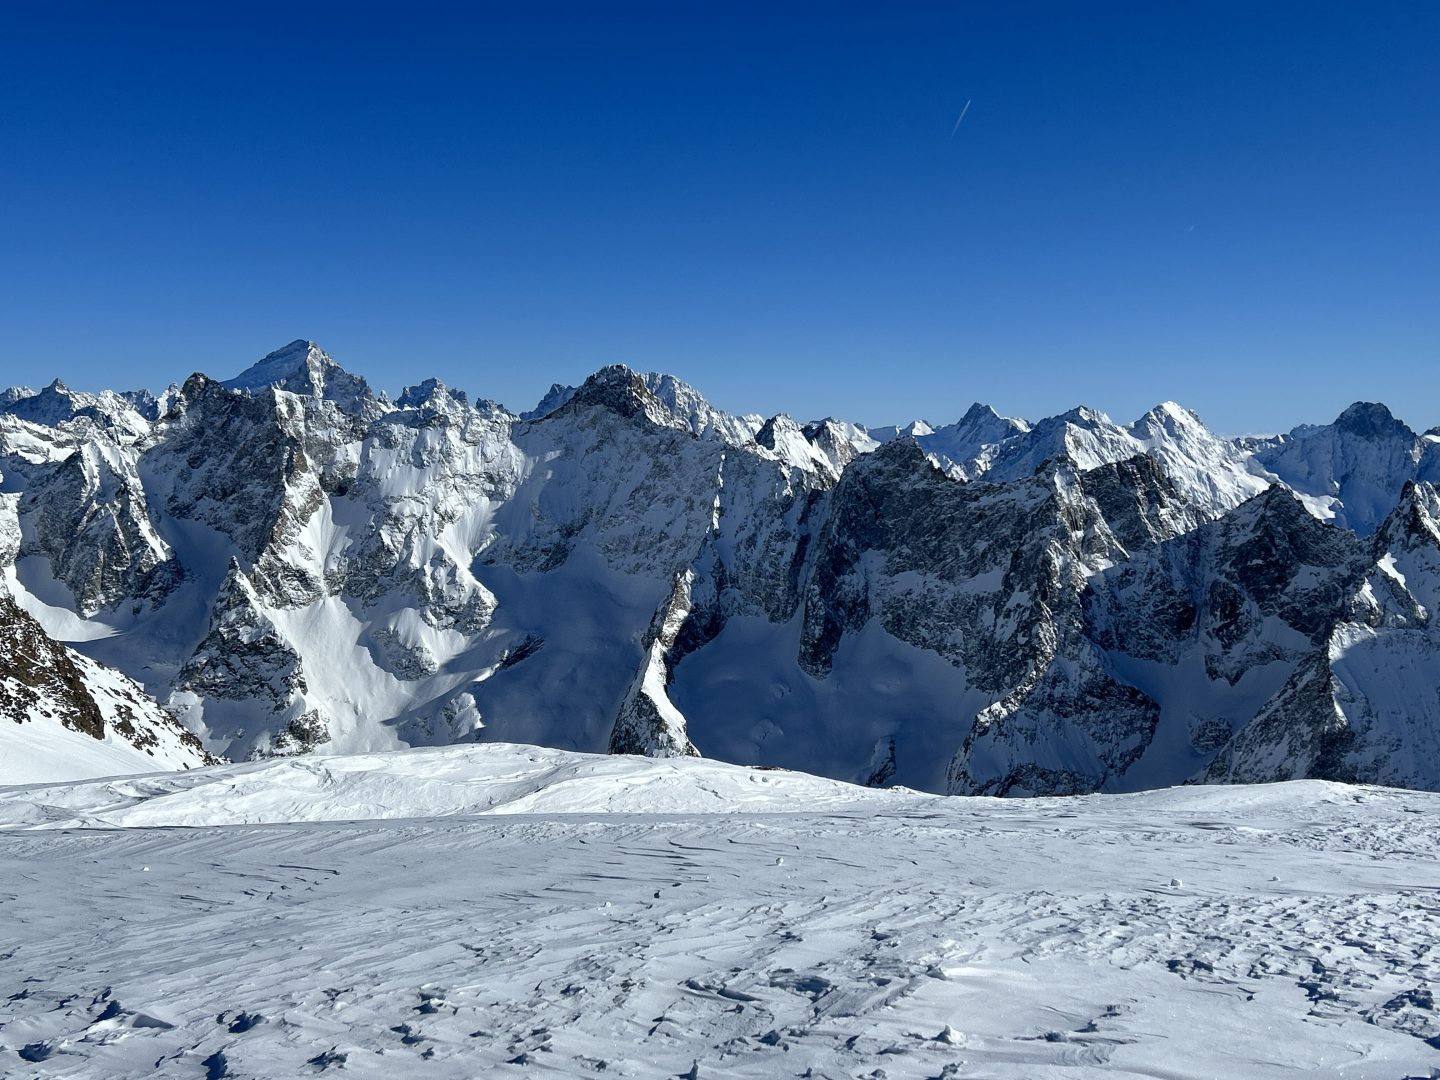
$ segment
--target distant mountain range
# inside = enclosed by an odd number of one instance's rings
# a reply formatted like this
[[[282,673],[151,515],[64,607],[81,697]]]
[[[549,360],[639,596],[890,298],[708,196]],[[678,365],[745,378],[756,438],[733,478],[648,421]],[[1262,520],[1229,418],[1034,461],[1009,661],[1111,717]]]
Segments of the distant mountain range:
[[[868,429],[853,423],[725,414],[677,379],[609,366],[520,415],[428,379],[390,401],[308,341],[296,341],[225,382],[197,374],[161,394],[9,389],[0,404],[0,783],[197,765],[213,759],[491,741],[779,765],[865,783],[1000,795],[1125,791],[1179,783],[1314,777],[1440,789],[1440,429],[1415,433],[1380,404],[1356,403],[1332,422],[1265,439],[1222,439],[1185,408],[1166,402],[1125,427],[1086,407],[1028,424],[975,404],[956,423]]]

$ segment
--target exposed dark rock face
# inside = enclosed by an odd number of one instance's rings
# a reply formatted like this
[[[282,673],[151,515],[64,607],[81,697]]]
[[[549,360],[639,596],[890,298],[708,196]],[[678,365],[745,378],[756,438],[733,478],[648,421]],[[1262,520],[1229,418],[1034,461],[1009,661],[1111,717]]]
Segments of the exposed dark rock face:
[[[281,637],[273,622],[262,611],[257,593],[236,561],[232,559],[226,580],[212,607],[210,630],[176,677],[176,688],[219,699],[240,700],[262,699],[275,711],[283,710],[306,687],[300,655]]]
[[[112,739],[157,759],[155,768],[174,768],[217,763],[218,759],[205,752],[198,739],[166,713],[134,683],[76,654],[48,636],[39,623],[6,595],[0,592],[0,722],[37,725],[55,724],[98,741]]]
[[[656,614],[643,642],[647,658],[621,705],[610,739],[609,752],[662,757],[700,756],[686,735],[684,718],[664,693],[670,677],[668,657],[691,610],[690,586],[693,576],[687,572],[676,576],[669,598]]]
[[[51,640],[38,623],[15,604],[8,596],[0,595],[0,687],[5,692],[0,707],[7,719],[22,724],[40,713],[68,728],[100,740],[105,736],[104,719],[98,706],[88,691],[77,665],[64,648]]]

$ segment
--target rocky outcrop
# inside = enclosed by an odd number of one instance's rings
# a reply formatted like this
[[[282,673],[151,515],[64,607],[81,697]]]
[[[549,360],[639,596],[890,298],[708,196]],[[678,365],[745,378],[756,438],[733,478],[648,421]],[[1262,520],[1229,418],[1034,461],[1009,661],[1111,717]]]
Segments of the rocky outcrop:
[[[281,636],[264,612],[259,595],[234,559],[212,609],[209,630],[175,680],[176,688],[205,696],[233,700],[259,699],[269,704],[273,712],[289,704],[294,694],[306,690],[301,657]]]
[[[66,650],[48,637],[41,626],[7,596],[0,595],[0,685],[3,689],[3,715],[12,722],[22,723],[42,717],[99,740],[105,736],[104,716],[87,689],[78,666]]]
[[[197,739],[130,680],[70,650],[48,636],[39,623],[8,596],[0,592],[0,724],[57,726],[98,742],[109,742],[145,756],[130,755],[138,770],[148,758],[154,769],[174,769],[217,763],[219,759],[207,753]]]
[[[686,735],[685,718],[665,694],[670,672],[666,655],[674,648],[681,629],[691,612],[690,588],[694,575],[687,571],[676,576],[670,595],[652,622],[644,642],[645,660],[620,706],[609,744],[609,753],[661,757],[700,756]]]

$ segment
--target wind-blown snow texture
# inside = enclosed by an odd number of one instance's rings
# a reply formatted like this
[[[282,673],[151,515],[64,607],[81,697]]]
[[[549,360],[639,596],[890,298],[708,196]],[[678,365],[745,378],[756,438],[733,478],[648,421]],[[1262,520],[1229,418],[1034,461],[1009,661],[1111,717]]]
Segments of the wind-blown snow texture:
[[[297,341],[224,383],[197,374],[162,393],[82,394],[60,385],[0,395],[0,561],[9,593],[51,638],[137,682],[214,753],[235,759],[312,751],[352,752],[486,740],[783,765],[854,781],[996,795],[1128,791],[1195,780],[1339,779],[1440,789],[1440,497],[1440,430],[1418,436],[1380,405],[1355,404],[1333,423],[1269,439],[1225,440],[1170,402],[1125,427],[1086,407],[1030,424],[975,405],[957,423],[868,431],[851,423],[724,415],[675,378],[606,367],[579,387],[555,387],[537,410],[520,415],[428,380],[389,401],[307,341]]]
[[[624,1076],[640,1078],[933,1077],[1401,1078],[1426,1076],[1440,1061],[1440,1013],[1434,1006],[1440,875],[1433,794],[1308,782],[1020,801],[939,798],[684,758],[593,757],[533,748],[489,746],[257,762],[164,775],[0,791],[0,1001],[0,1074],[89,1078]]]

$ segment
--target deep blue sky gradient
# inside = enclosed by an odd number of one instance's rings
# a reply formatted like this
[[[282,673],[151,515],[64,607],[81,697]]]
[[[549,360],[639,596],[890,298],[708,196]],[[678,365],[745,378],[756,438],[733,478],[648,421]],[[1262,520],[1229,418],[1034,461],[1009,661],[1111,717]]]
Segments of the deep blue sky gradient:
[[[1032,417],[1086,403],[1128,420],[1163,398],[1182,400],[1222,431],[1274,430],[1331,418],[1352,399],[1380,398],[1418,428],[1440,424],[1440,11],[1435,3],[709,4],[678,3],[234,5],[9,4],[0,14],[0,383],[158,388],[197,369],[225,378],[293,337],[313,337],[346,366],[392,392],[429,374],[519,409],[609,361],[673,372],[731,411],[834,414],[872,424],[957,418],[973,399]]]

